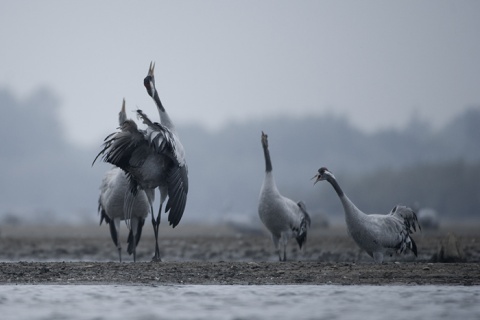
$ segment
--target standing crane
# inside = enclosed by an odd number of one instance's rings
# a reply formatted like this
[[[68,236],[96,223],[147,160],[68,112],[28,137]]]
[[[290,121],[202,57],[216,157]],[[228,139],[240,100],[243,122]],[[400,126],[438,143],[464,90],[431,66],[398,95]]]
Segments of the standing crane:
[[[335,177],[326,167],[322,167],[312,179],[315,179],[314,185],[320,181],[328,181],[332,186],[339,197],[344,209],[346,222],[349,233],[358,246],[365,251],[373,258],[376,263],[382,263],[385,255],[391,256],[395,253],[400,254],[410,250],[417,256],[417,246],[410,234],[416,231],[417,225],[421,229],[414,211],[408,207],[398,205],[393,208],[390,213],[385,215],[379,214],[367,214],[358,209],[352,201],[348,198],[339,185]]]
[[[261,220],[268,230],[270,231],[275,248],[278,252],[280,261],[286,261],[286,248],[290,238],[295,237],[300,248],[301,249],[307,239],[307,231],[311,223],[310,217],[306,210],[305,204],[301,201],[297,203],[290,199],[281,195],[276,185],[273,173],[270,155],[268,147],[268,136],[262,132],[261,141],[264,153],[266,168],[264,180],[261,188],[259,201],[258,212]]]

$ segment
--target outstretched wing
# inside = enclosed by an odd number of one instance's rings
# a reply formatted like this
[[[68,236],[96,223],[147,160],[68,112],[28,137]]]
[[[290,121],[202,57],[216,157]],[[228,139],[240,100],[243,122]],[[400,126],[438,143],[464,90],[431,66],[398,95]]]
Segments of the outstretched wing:
[[[183,147],[177,135],[166,127],[161,124],[152,122],[141,110],[137,110],[137,114],[147,126],[146,131],[138,130],[134,121],[130,120],[124,121],[120,128],[121,131],[113,133],[106,137],[103,147],[95,159],[94,162],[101,156],[103,160],[121,168],[126,172],[130,183],[130,191],[135,195],[142,181],[137,181],[138,177],[135,176],[144,163],[148,156],[161,156],[169,159],[165,174],[165,183],[168,188],[168,194],[169,198],[164,212],[169,212],[169,221],[173,228],[180,222],[186,205],[188,189],[188,170],[185,159],[185,155]]]
[[[161,124],[157,123],[153,123],[148,117],[142,110],[137,110],[137,114],[140,119],[142,119],[143,123],[147,125],[147,129],[144,134],[150,145],[156,153],[162,154],[170,158],[179,165],[181,166],[185,165],[185,154],[183,146],[180,141],[177,135],[165,126]]]
[[[188,168],[186,164],[184,149],[180,141],[175,133],[171,131],[166,127],[158,123],[152,123],[148,117],[140,110],[137,110],[137,114],[147,126],[146,136],[149,143],[153,150],[168,157],[172,160],[172,164],[167,173],[168,199],[167,204],[165,208],[165,212],[169,212],[168,221],[173,228],[180,222],[186,205],[188,190]]]
[[[167,180],[168,186],[168,192],[169,198],[166,205],[165,212],[169,212],[168,220],[171,226],[174,227],[179,223],[183,215],[184,210],[186,205],[188,190],[188,169],[186,165],[181,166],[176,166],[171,169],[168,174]]]

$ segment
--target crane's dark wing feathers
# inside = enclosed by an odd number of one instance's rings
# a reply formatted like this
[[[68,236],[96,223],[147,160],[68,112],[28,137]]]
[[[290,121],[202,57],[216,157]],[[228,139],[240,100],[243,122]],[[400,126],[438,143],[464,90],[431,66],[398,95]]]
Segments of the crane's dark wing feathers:
[[[176,166],[172,167],[167,176],[168,190],[168,194],[169,198],[166,205],[165,212],[169,212],[168,220],[170,224],[173,228],[179,223],[183,215],[186,204],[188,189],[188,170],[186,165],[182,166]]]
[[[168,157],[172,160],[172,164],[167,174],[168,200],[165,208],[165,212],[169,212],[168,218],[169,224],[173,227],[177,226],[183,215],[186,204],[188,189],[188,171],[183,154],[181,145],[177,145],[179,141],[175,134],[166,127],[158,123],[153,123],[141,110],[137,110],[138,115],[149,128],[147,135],[150,145],[157,153],[162,154]]]
[[[132,172],[132,169],[142,167],[147,157],[153,153],[164,156],[171,160],[167,166],[166,182],[168,189],[168,201],[164,211],[169,213],[168,219],[173,228],[180,222],[185,208],[188,190],[188,170],[184,157],[183,148],[177,136],[166,127],[161,124],[152,122],[141,110],[137,110],[137,114],[147,126],[147,130],[138,130],[135,122],[131,120],[127,120],[122,124],[120,132],[116,132],[107,136],[103,145],[103,148],[96,157],[94,163],[100,155],[104,161],[117,166],[124,170],[127,174],[128,179],[130,183],[130,189],[133,194],[136,194],[140,183]]]
[[[306,207],[303,201],[301,201],[296,204],[299,208],[302,215],[301,221],[297,234],[296,239],[298,244],[301,250],[303,244],[306,244],[308,228],[310,227],[311,223],[311,219],[306,209]]]

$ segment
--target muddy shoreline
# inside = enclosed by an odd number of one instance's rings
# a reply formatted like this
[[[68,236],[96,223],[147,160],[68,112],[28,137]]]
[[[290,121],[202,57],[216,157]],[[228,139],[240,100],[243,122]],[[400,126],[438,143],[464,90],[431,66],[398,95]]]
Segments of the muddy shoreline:
[[[480,285],[480,265],[476,263],[391,263],[379,265],[370,264],[342,263],[338,264],[317,262],[171,262],[155,263],[151,262],[131,263],[105,262],[18,262],[14,263],[0,263],[0,284],[87,284],[176,285],[279,285],[307,284],[314,285],[334,284],[349,285]]]
[[[433,231],[415,235],[419,254],[393,257],[381,265],[374,264],[372,259],[357,247],[342,228],[331,228],[311,231],[306,250],[300,251],[293,241],[289,245],[287,255],[289,262],[279,262],[270,239],[265,233],[240,231],[227,227],[208,227],[188,226],[173,230],[164,229],[160,242],[163,262],[150,262],[153,250],[153,236],[147,232],[140,242],[137,253],[138,261],[134,264],[131,257],[125,252],[126,240],[123,250],[123,263],[118,262],[118,252],[111,241],[107,227],[89,226],[85,227],[12,227],[0,229],[0,284],[95,284],[164,285],[181,284],[264,285],[268,284],[283,285],[301,284],[382,285],[480,285],[480,233],[477,227]],[[432,263],[432,257],[438,252],[441,241],[452,231],[456,236],[465,256],[461,263]]]

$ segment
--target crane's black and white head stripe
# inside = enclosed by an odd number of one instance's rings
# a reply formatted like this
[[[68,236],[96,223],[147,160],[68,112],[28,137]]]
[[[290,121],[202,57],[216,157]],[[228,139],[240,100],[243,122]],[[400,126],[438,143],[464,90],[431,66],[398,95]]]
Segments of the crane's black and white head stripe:
[[[311,179],[315,179],[314,185],[315,184],[320,181],[328,180],[329,177],[335,179],[334,175],[325,167],[321,167],[318,171],[318,174],[317,174]]]
[[[156,89],[155,85],[155,81],[154,74],[155,63],[151,62],[147,76],[144,79],[144,85],[146,88],[148,94],[153,98],[155,94]]]

